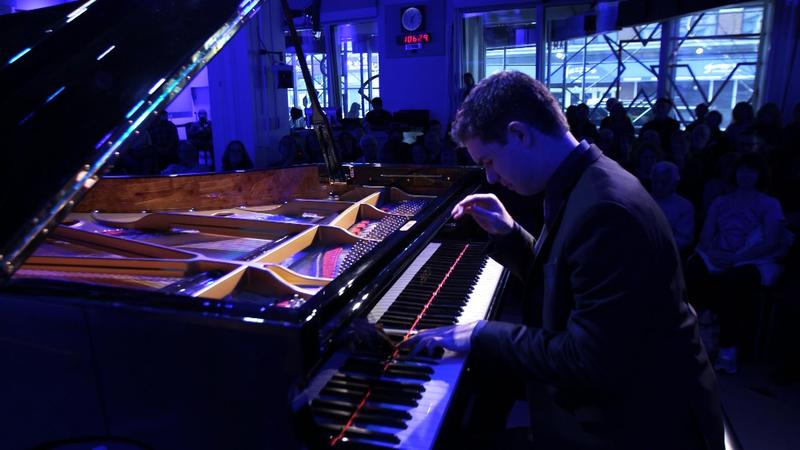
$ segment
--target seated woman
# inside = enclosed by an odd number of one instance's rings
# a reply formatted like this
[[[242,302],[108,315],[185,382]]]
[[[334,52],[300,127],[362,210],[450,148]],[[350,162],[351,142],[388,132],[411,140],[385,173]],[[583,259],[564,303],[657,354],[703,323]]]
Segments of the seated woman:
[[[222,157],[222,166],[224,171],[240,170],[253,169],[253,164],[242,142],[238,140],[232,140],[227,146]]]
[[[716,312],[719,317],[719,354],[714,368],[721,371],[735,374],[737,367],[737,350],[743,342],[746,321],[758,286],[773,284],[780,270],[777,260],[789,247],[784,235],[783,213],[779,201],[763,192],[767,182],[767,167],[763,158],[754,152],[740,156],[734,167],[736,190],[715,199],[709,208],[695,253],[687,264],[687,281],[690,300],[698,306]]]

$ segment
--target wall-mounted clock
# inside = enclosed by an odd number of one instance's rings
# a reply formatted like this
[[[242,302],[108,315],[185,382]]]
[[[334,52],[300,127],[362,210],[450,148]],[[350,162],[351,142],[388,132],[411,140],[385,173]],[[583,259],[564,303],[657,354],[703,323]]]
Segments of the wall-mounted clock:
[[[404,30],[411,32],[418,30],[423,24],[423,7],[417,6],[408,7],[401,10],[401,24]]]

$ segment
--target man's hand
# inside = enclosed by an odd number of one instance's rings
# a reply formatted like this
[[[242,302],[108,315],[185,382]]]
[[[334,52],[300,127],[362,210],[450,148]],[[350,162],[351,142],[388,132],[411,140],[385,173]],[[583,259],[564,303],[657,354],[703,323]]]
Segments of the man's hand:
[[[412,347],[411,355],[416,355],[425,350],[428,354],[432,354],[439,348],[444,348],[459,353],[468,353],[470,349],[470,344],[472,335],[476,328],[480,329],[484,325],[485,321],[478,321],[467,324],[458,325],[429,329],[421,332],[407,339],[400,344],[401,347]]]
[[[458,220],[466,214],[472,216],[475,221],[486,231],[490,234],[498,236],[510,233],[513,229],[514,221],[503,205],[494,194],[475,194],[467,197],[456,205],[451,213],[453,218]]]

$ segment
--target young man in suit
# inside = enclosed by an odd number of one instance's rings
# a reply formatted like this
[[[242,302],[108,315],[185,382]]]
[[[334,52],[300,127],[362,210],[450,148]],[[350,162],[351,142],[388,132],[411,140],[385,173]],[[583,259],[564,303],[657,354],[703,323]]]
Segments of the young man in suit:
[[[695,315],[687,302],[678,254],[669,225],[659,208],[635,178],[591,144],[575,140],[558,105],[545,86],[520,72],[502,72],[485,79],[471,92],[458,111],[451,135],[465,146],[474,160],[485,168],[487,180],[528,196],[545,191],[543,229],[537,239],[518,225],[495,196],[479,194],[467,197],[452,210],[456,220],[469,215],[492,236],[493,257],[525,281],[530,303],[541,305],[541,323],[516,324],[487,321],[423,331],[404,344],[420,349],[442,347],[458,352],[470,352],[475,369],[517,375],[527,381],[533,443],[536,449],[696,449],[723,450],[723,426],[715,376],[700,342]]]

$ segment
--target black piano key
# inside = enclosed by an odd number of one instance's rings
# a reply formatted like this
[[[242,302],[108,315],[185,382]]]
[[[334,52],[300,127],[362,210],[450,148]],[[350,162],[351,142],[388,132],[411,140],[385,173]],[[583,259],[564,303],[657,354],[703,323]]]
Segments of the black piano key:
[[[367,403],[361,407],[361,412],[366,412],[373,415],[378,415],[389,418],[406,421],[412,418],[411,414],[405,410],[374,406]],[[347,411],[351,414],[357,409],[359,403],[342,400],[320,399],[316,399],[311,403],[312,409],[316,407],[342,410]]]
[[[361,427],[355,426],[351,426],[345,432],[344,436],[349,437],[359,437],[372,440],[397,444],[401,442],[396,435],[384,432],[376,431]],[[342,431],[343,427],[339,425],[323,423],[318,426],[332,433],[330,438],[332,439]]]
[[[377,415],[370,414],[362,410],[358,413],[354,419],[354,423],[358,425],[368,425],[372,424],[401,429],[407,428],[407,424],[404,420]],[[346,423],[352,415],[352,411],[348,412],[340,409],[321,407],[315,407],[311,409],[315,416],[320,416],[342,422],[342,424]]]
[[[393,381],[368,378],[337,373],[332,378],[332,380],[342,381],[365,385],[367,386],[380,388],[397,390],[406,392],[419,393],[424,392],[425,389],[423,385],[419,384],[405,383]]]
[[[416,406],[421,396],[419,393],[412,393],[401,391],[396,391],[376,389],[371,389],[367,387],[361,387],[334,382],[336,383],[329,383],[321,391],[322,395],[352,399],[357,400],[363,399],[367,392],[371,392],[369,399],[370,401],[409,406]]]

